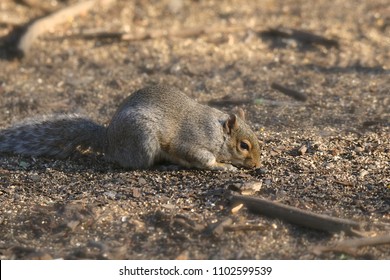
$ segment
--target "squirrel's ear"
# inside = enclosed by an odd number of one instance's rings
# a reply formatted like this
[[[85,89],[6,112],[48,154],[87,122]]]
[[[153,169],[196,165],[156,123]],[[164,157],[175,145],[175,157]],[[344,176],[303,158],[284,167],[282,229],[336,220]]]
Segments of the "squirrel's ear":
[[[238,116],[239,117],[243,120],[245,121],[246,117],[245,119],[245,113],[243,109],[242,108],[238,108],[237,112]]]
[[[227,134],[230,134],[232,130],[236,129],[237,127],[237,116],[235,114],[231,114],[227,120],[225,121],[224,125],[224,129]]]

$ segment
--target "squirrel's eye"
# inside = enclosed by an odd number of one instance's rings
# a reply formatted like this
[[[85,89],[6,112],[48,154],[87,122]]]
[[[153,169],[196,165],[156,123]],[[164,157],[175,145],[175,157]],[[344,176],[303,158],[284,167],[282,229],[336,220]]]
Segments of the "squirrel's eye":
[[[248,150],[249,152],[249,146],[246,142],[242,141],[240,143],[240,148],[244,150]]]

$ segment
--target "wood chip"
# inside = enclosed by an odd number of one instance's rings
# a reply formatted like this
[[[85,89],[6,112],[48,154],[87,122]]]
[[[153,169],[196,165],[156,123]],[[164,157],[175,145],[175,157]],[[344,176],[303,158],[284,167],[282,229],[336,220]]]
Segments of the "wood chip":
[[[305,154],[307,150],[307,146],[306,145],[302,145],[298,150],[298,154],[300,155],[304,155]]]
[[[166,209],[169,209],[170,210],[175,208],[175,205],[171,204],[162,204],[161,206]]]
[[[187,250],[185,250],[179,254],[175,259],[178,260],[188,260],[189,258],[189,251]]]
[[[239,204],[231,209],[231,212],[232,214],[236,214],[244,205],[242,203],[240,204]]]
[[[132,195],[134,198],[138,198],[142,196],[142,193],[140,189],[138,188],[133,188],[132,191]]]
[[[244,195],[252,195],[256,193],[257,192],[259,192],[262,186],[262,182],[260,181],[250,181],[250,182],[243,183],[245,184],[241,187],[241,194]]]
[[[73,232],[76,228],[80,223],[80,221],[76,220],[72,220],[74,221],[71,221],[67,223],[67,227],[71,229]]]

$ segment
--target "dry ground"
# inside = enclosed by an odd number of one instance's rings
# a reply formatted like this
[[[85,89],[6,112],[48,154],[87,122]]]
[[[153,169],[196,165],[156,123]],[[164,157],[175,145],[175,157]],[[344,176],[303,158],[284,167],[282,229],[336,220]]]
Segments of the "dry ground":
[[[304,228],[281,221],[254,214],[244,209],[233,215],[229,213],[229,204],[223,194],[226,189],[251,181],[260,181],[263,187],[256,195],[311,211],[359,221],[370,234],[381,234],[390,231],[390,12],[387,0],[285,1],[206,1],[198,0],[132,1],[120,0],[106,11],[95,10],[57,27],[34,44],[30,54],[21,60],[10,59],[4,49],[0,51],[0,128],[27,117],[51,113],[67,112],[83,114],[106,125],[118,103],[131,92],[144,86],[159,83],[176,86],[200,102],[230,98],[244,100],[258,100],[257,104],[246,102],[243,106],[250,122],[262,143],[262,169],[236,173],[189,170],[166,171],[163,167],[149,171],[132,171],[120,169],[103,161],[100,156],[85,155],[63,160],[0,155],[0,259],[64,258],[69,259],[173,259],[177,258],[208,259],[390,259],[390,245],[364,247],[352,252],[316,252],[313,248],[318,245],[328,245],[348,237],[344,233],[330,234]],[[166,38],[125,42],[116,40],[63,38],[87,30],[122,31],[133,33],[161,30],[179,30],[197,27],[243,26],[259,26],[261,30],[246,29],[238,32],[222,32],[185,38]],[[23,23],[51,9],[57,9],[78,1],[41,1],[43,6],[24,6],[22,1],[5,0],[0,2],[0,36],[7,35],[14,23]],[[339,41],[339,47],[331,47],[263,34],[259,31],[281,27],[305,30]],[[299,102],[272,89],[271,82],[276,82],[304,93],[309,97],[306,102]],[[205,228],[229,216],[233,218],[231,230],[218,235],[212,234]],[[235,108],[227,103],[217,108],[229,111]],[[260,225],[251,230],[244,230],[241,225]],[[306,153],[299,153],[298,149],[305,145]]]

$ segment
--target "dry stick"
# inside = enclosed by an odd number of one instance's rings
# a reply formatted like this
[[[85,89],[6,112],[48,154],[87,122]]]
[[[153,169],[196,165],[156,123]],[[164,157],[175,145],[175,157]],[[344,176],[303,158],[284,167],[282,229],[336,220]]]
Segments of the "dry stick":
[[[304,94],[295,90],[288,88],[285,87],[277,83],[272,83],[271,86],[271,88],[279,91],[284,94],[297,100],[303,102],[307,100],[307,96]]]
[[[345,186],[354,187],[354,183],[346,181],[336,180],[334,182],[341,185]]]
[[[246,104],[250,104],[254,103],[254,100],[252,99],[238,99],[234,98],[236,99],[214,99],[209,101],[208,104],[212,106],[221,106],[238,105],[240,106]]]
[[[312,33],[312,32],[294,29],[286,28],[278,28],[276,29],[272,28],[265,31],[261,32],[262,35],[276,37],[292,39],[299,41],[303,43],[311,44],[315,44],[322,45],[326,47],[334,47],[338,48],[339,47],[339,43],[337,40],[333,39],[329,39],[325,37],[318,35]]]
[[[163,30],[151,31],[147,33],[137,35],[131,34],[123,34],[122,40],[129,41],[149,39],[164,38],[175,38],[173,37],[181,38],[185,38],[194,37],[207,34],[224,33],[230,33],[237,32],[249,29],[257,29],[244,26],[232,26],[230,27],[200,27],[190,28],[182,30],[175,30],[169,31]]]
[[[31,47],[33,42],[41,35],[46,32],[51,28],[56,25],[63,23],[70,20],[76,16],[80,14],[85,13],[97,5],[101,5],[102,7],[106,7],[116,1],[114,0],[91,0],[79,3],[60,10],[49,15],[45,17],[35,21],[27,27],[26,31],[20,39],[18,43],[17,47],[24,55],[27,54]]]
[[[229,231],[262,231],[266,229],[267,228],[263,225],[229,225],[224,227],[224,230]]]
[[[308,43],[315,43],[327,46],[339,46],[337,41],[313,34],[305,31],[285,29],[283,32],[275,29],[267,30],[263,30],[262,26],[226,26],[224,27],[197,27],[178,30],[151,30],[141,33],[104,32],[93,32],[76,34],[69,37],[89,39],[100,38],[108,38],[126,41],[136,41],[152,39],[169,38],[186,38],[218,33],[233,33],[248,30],[265,35],[288,37]]]
[[[235,99],[214,99],[209,101],[207,105],[216,106],[232,106],[230,105],[241,106],[247,104],[261,105],[280,106],[302,106],[302,104],[295,102],[278,101],[267,99],[262,98],[246,99],[239,99],[233,98]]]
[[[335,251],[340,252],[353,253],[356,248],[366,246],[374,246],[379,245],[390,244],[390,235],[388,234],[384,235],[372,237],[367,237],[352,239],[343,240],[335,243],[334,245],[328,246],[318,246],[314,247],[313,251],[317,254],[320,254],[324,252]]]
[[[206,228],[205,233],[210,234],[216,236],[221,236],[224,231],[226,227],[231,226],[233,222],[233,219],[229,217],[228,217],[224,219],[214,224],[213,224]]]
[[[294,207],[256,197],[250,196],[234,195],[233,193],[232,198],[232,202],[243,203],[249,210],[272,217],[281,219],[299,225],[323,231],[332,232],[345,231],[350,234],[354,234],[353,230],[360,227],[359,223],[355,222],[355,221],[337,218],[311,212]]]
[[[189,28],[181,30],[150,30],[145,32],[139,33],[126,33],[120,32],[98,31],[85,32],[68,36],[68,38],[98,39],[113,39],[127,41],[139,41],[152,39],[171,38],[186,38],[195,37],[203,35],[219,33],[230,33],[242,31],[247,30],[252,30],[257,31],[260,27],[234,26],[228,27],[201,27]]]
[[[383,235],[371,237],[366,237],[353,239],[349,239],[337,242],[334,246],[351,247],[374,246],[377,245],[390,244],[390,234],[386,234],[388,235]]]

